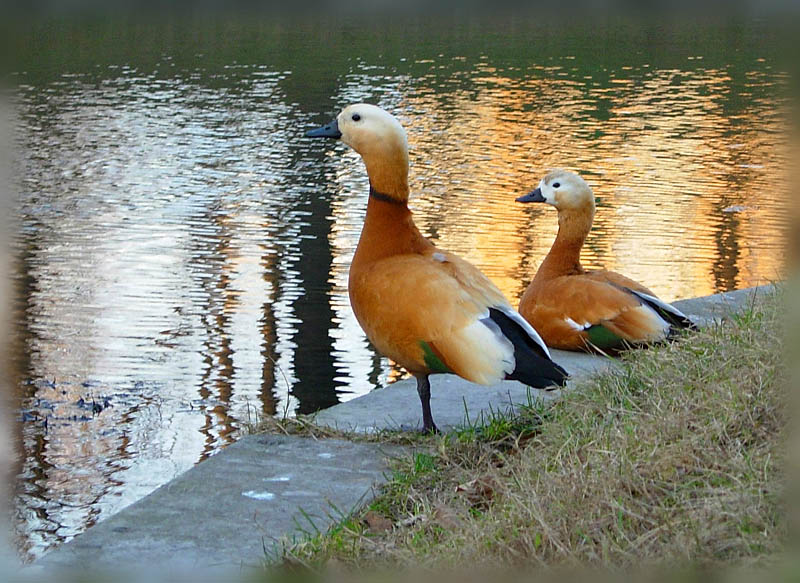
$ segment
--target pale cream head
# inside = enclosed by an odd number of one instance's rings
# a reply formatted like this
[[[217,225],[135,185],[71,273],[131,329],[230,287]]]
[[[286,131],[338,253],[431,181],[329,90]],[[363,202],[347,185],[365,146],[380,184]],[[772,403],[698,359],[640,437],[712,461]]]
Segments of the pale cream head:
[[[374,105],[362,103],[348,106],[337,116],[337,123],[341,136],[341,140],[363,156],[372,155],[386,155],[393,151],[399,150],[407,150],[408,144],[405,130],[396,118],[386,111]]]
[[[590,209],[594,211],[595,202],[594,195],[591,188],[585,180],[576,173],[561,169],[549,172],[540,182],[538,187],[545,202],[554,206],[559,210],[583,210]]]
[[[361,103],[348,106],[337,116],[337,123],[341,136],[341,140],[361,155],[367,168],[371,184],[377,190],[388,195],[406,198],[408,191],[407,181],[408,169],[408,145],[406,132],[400,123],[393,115],[374,105]]]

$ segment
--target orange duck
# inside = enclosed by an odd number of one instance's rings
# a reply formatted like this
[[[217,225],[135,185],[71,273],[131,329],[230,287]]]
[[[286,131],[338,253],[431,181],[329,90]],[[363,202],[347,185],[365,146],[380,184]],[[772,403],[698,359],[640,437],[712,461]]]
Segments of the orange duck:
[[[431,413],[429,374],[454,373],[472,382],[489,386],[505,379],[515,379],[535,388],[565,384],[567,373],[551,360],[547,347],[535,330],[515,311],[497,287],[473,265],[448,252],[438,249],[418,231],[408,207],[408,150],[406,133],[395,117],[374,105],[358,104],[347,107],[327,126],[307,132],[306,136],[340,139],[360,154],[366,166],[370,187],[365,222],[349,273],[349,295],[355,315],[370,341],[381,352],[415,376],[422,407],[424,432],[437,432]]]
[[[595,211],[594,195],[588,184],[576,173],[557,169],[544,177],[536,189],[524,196],[517,198],[518,202],[543,202],[554,206],[558,212],[559,231],[552,247],[520,301],[519,311],[525,319],[535,327],[549,346],[567,350],[586,350],[615,351],[631,345],[662,341],[672,336],[678,329],[694,328],[692,322],[676,308],[658,299],[652,291],[627,277],[607,270],[585,271],[580,263],[580,252],[591,228]]]

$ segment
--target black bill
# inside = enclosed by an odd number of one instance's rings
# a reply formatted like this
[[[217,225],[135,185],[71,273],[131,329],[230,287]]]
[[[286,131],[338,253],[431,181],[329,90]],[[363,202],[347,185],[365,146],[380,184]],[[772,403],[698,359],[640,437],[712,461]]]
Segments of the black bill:
[[[339,139],[342,135],[338,127],[338,122],[335,118],[333,121],[319,128],[306,132],[305,136],[311,138],[326,138]]]
[[[525,195],[516,198],[517,202],[527,203],[534,202],[546,202],[546,199],[542,195],[540,187],[532,191]]]

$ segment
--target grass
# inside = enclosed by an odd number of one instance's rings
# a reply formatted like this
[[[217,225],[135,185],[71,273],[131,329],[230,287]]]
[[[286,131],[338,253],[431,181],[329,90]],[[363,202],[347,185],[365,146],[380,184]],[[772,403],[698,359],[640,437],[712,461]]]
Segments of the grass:
[[[624,355],[621,370],[588,380],[556,402],[545,405],[533,403],[515,418],[495,413],[486,424],[427,439],[428,452],[416,452],[396,462],[393,476],[380,495],[357,515],[346,518],[329,531],[300,542],[285,542],[278,570],[322,571],[335,565],[338,569],[436,568],[487,567],[501,564],[513,568],[596,566],[617,569],[646,566],[764,566],[780,555],[787,535],[783,494],[786,441],[788,378],[783,355],[782,298],[777,292],[724,322],[665,345]]]
[[[430,436],[416,431],[408,431],[385,429],[368,432],[364,431],[356,432],[314,424],[314,415],[300,415],[290,418],[288,414],[281,417],[264,416],[256,418],[244,424],[241,430],[244,435],[251,434],[268,433],[309,437],[315,439],[345,439],[350,441],[361,442],[385,443],[420,447],[427,447],[430,443]]]

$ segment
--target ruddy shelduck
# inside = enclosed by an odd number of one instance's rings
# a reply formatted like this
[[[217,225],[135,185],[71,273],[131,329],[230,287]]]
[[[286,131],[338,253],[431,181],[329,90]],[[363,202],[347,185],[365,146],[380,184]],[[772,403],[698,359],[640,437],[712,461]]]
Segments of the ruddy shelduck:
[[[407,370],[416,378],[423,416],[423,431],[437,431],[430,408],[430,374],[453,373],[473,382],[489,386],[505,379],[516,379],[530,386],[540,388],[565,384],[567,373],[551,359],[548,349],[537,332],[513,308],[498,288],[474,266],[449,252],[438,249],[418,231],[408,207],[408,148],[406,132],[394,116],[374,105],[358,104],[346,107],[329,125],[307,132],[306,136],[340,139],[361,155],[367,170],[370,186],[365,221],[349,272],[349,295],[355,315],[370,341],[383,354]]]
[[[553,245],[521,299],[518,312],[536,328],[549,346],[567,350],[586,350],[615,351],[630,345],[644,344],[665,340],[681,329],[694,327],[690,319],[674,307],[660,300],[646,287],[620,274],[605,270],[586,271],[580,264],[580,252],[592,226],[595,210],[595,199],[591,188],[578,174],[564,170],[556,170],[546,175],[535,190],[515,200],[526,203],[537,202],[549,204],[557,208],[559,229]]]

